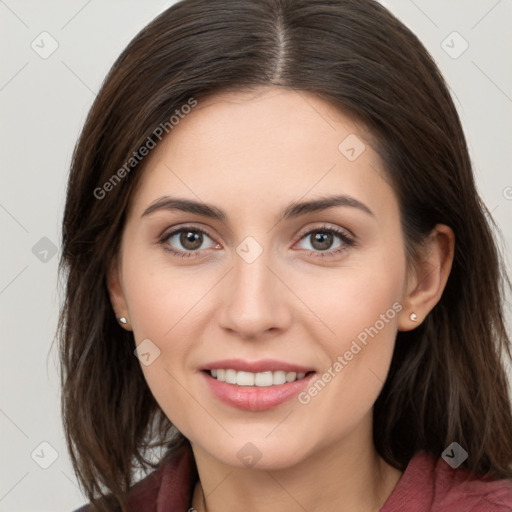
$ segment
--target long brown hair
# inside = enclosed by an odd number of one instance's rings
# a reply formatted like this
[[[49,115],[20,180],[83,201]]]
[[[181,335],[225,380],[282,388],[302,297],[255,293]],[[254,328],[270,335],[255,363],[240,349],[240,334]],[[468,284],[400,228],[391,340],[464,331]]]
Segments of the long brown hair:
[[[112,67],[90,111],[73,156],[63,222],[61,271],[67,280],[59,327],[62,374],[62,413],[67,444],[76,474],[90,501],[110,493],[109,504],[122,504],[136,467],[147,469],[155,466],[146,458],[148,446],[161,447],[168,457],[186,440],[168,421],[151,394],[134,353],[133,335],[118,327],[106,287],[106,272],[118,252],[125,214],[146,161],[126,164],[144,144],[160,142],[154,131],[192,98],[199,102],[217,92],[273,86],[315,93],[365,125],[373,135],[400,204],[401,218],[409,262],[413,261],[417,248],[437,222],[452,227],[456,240],[453,266],[442,298],[416,330],[398,333],[389,375],[374,407],[374,441],[377,451],[390,465],[403,470],[416,451],[424,450],[437,457],[454,440],[469,452],[463,468],[500,478],[512,478],[512,413],[503,358],[511,356],[510,343],[504,324],[503,303],[504,287],[511,285],[504,272],[493,233],[494,223],[476,190],[462,126],[446,85],[432,58],[414,34],[378,3],[372,0],[183,0],[162,13],[135,37]],[[111,179],[123,167],[122,179]]]

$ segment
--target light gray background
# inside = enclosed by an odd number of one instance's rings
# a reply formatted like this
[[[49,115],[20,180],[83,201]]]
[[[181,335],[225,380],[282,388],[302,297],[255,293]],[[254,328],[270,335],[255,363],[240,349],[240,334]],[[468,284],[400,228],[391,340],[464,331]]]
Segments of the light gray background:
[[[60,416],[59,378],[56,351],[49,352],[56,326],[59,304],[56,272],[59,253],[52,255],[52,247],[58,248],[67,174],[73,148],[87,112],[106,73],[124,47],[143,26],[173,2],[169,1],[100,0],[0,0],[0,54],[1,162],[0,215],[1,236],[0,297],[1,355],[0,420],[0,511],[71,511],[85,501],[78,489],[65,447]],[[512,243],[512,175],[511,171],[512,95],[512,70],[510,65],[512,0],[388,0],[382,2],[416,33],[434,57],[450,86],[465,128],[480,192],[504,234],[506,258]],[[52,37],[58,44],[56,51],[44,60],[32,47],[31,43],[42,53],[51,49]],[[56,459],[46,470],[39,466],[51,463],[56,454]],[[466,40],[469,48],[460,55]]]

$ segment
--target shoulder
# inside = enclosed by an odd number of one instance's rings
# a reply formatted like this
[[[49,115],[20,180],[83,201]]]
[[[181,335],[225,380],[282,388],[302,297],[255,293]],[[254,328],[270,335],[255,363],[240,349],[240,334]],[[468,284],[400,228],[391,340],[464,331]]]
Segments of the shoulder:
[[[470,473],[460,468],[453,468],[441,458],[436,458],[424,452],[419,452],[412,458],[400,480],[383,508],[380,512],[399,512],[413,509],[418,512],[434,510],[442,512],[512,512],[512,480],[496,480],[486,476],[481,476]]]
[[[128,501],[131,508],[139,512],[154,511],[157,503],[162,502],[171,503],[179,509],[184,507],[188,509],[188,503],[191,498],[194,483],[197,478],[197,471],[190,447],[183,447],[161,461],[155,470],[131,487],[128,494]],[[72,512],[94,512],[91,505],[87,504]]]
[[[129,498],[129,502],[132,507],[136,507],[135,510],[142,512],[146,510],[153,510],[152,506],[156,503],[162,479],[162,467],[159,467],[144,478],[131,487],[128,494]],[[92,508],[91,504],[86,504],[72,512],[95,512],[95,509]],[[121,512],[121,508],[117,505],[110,505],[109,508],[113,512]],[[108,495],[107,499],[112,501],[112,495]]]

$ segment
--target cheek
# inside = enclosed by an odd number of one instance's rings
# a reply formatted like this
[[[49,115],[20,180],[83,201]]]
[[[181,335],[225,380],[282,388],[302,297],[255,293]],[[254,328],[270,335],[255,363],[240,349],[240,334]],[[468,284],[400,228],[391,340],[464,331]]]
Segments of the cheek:
[[[351,421],[357,422],[371,409],[386,379],[393,353],[401,305],[405,263],[398,253],[393,259],[382,255],[371,262],[366,260],[364,264],[338,270],[334,277],[313,281],[308,281],[310,289],[308,306],[317,314],[321,321],[311,334],[314,339],[322,340],[323,349],[327,356],[324,369],[315,386],[306,391],[302,403],[315,402],[314,408],[324,409],[327,415],[332,407],[351,412]],[[321,393],[323,398],[314,398]],[[342,422],[350,421],[345,417]]]
[[[155,251],[144,254],[142,250],[140,257],[134,252],[130,258],[126,258],[123,263],[123,277],[131,322],[137,341],[141,336],[146,337],[153,336],[163,342],[184,324],[190,323],[190,318],[197,314],[196,309],[200,310],[200,300],[214,284],[212,277],[207,271],[200,273],[190,267],[185,269],[174,266],[171,262],[166,260],[166,255]]]
[[[136,345],[143,343],[150,347],[152,362],[148,365],[144,365],[141,358],[141,368],[147,383],[154,397],[170,419],[179,428],[187,429],[190,415],[182,412],[191,410],[191,401],[188,380],[193,370],[190,356],[196,351],[201,340],[201,327],[207,314],[208,298],[207,293],[215,284],[218,278],[207,271],[201,273],[193,270],[173,267],[162,255],[156,255],[141,250],[139,255],[135,248],[123,258],[123,271],[124,291],[127,298],[129,313]],[[150,340],[153,345],[149,344],[146,340]]]
[[[191,398],[189,381],[191,374],[190,356],[196,349],[200,333],[193,330],[200,328],[198,317],[201,313],[201,297],[205,294],[189,283],[197,283],[196,278],[188,279],[174,270],[171,274],[169,269],[152,267],[151,272],[146,265],[142,268],[134,268],[127,282],[126,291],[130,298],[129,303],[130,313],[133,317],[132,325],[137,346],[149,338],[156,348],[157,356],[151,364],[146,366],[141,361],[141,368],[149,388],[155,399],[168,418],[181,431],[190,432],[194,423],[194,418],[201,414],[201,410],[196,409]],[[131,267],[127,264],[127,273]]]
[[[316,315],[323,325],[323,335],[319,338],[320,330],[316,334],[316,338],[329,340],[330,352],[342,350],[354,339],[359,338],[363,342],[368,328],[375,327],[385,337],[390,337],[397,324],[397,314],[401,307],[403,280],[400,266],[381,269],[374,266],[369,265],[365,268],[347,268],[339,270],[336,274],[324,278],[318,277],[314,280],[302,277],[295,281],[303,284],[304,290],[308,289],[305,302]]]

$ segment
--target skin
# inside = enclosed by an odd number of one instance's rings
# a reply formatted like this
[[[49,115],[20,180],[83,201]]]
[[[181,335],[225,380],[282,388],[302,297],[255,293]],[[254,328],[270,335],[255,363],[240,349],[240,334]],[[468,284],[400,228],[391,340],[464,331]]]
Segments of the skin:
[[[439,224],[433,231],[421,259],[408,271],[397,199],[367,131],[329,104],[309,93],[270,88],[249,92],[225,93],[200,103],[150,155],[127,215],[120,253],[109,274],[108,285],[116,315],[129,319],[124,328],[133,331],[136,346],[148,337],[161,353],[149,366],[140,365],[150,389],[167,417],[191,442],[200,478],[192,504],[196,510],[221,511],[376,511],[383,505],[403,473],[385,463],[372,444],[372,410],[388,372],[397,331],[415,329],[439,300],[451,268],[454,239],[451,229]],[[220,402],[207,388],[198,368],[214,360],[229,358],[284,360],[314,368],[320,375],[350,348],[352,341],[367,327],[372,326],[397,302],[402,308],[307,405],[295,399],[263,412],[243,411]],[[354,207],[340,206],[277,222],[278,215],[291,201],[310,200],[335,194],[347,194],[368,206],[373,216]],[[226,211],[227,219],[223,221],[181,211],[160,209],[143,216],[147,207],[165,195],[206,202]],[[331,256],[321,257],[345,244],[337,235],[323,249],[310,232],[325,225],[350,234],[358,242]],[[201,242],[184,246],[178,234],[163,243],[157,243],[161,234],[179,226],[206,230]],[[352,133],[367,146],[357,159],[350,162],[337,146]],[[252,236],[264,251],[250,264],[235,251],[247,236]],[[254,467],[247,466],[236,454],[250,441],[262,455]],[[164,247],[194,254],[195,258],[172,256]],[[414,311],[418,321],[409,319]]]

